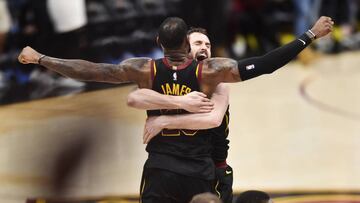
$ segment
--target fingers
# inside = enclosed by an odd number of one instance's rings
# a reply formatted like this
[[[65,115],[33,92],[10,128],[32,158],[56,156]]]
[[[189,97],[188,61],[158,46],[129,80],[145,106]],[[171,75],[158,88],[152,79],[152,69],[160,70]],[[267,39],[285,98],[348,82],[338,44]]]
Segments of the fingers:
[[[19,56],[18,59],[19,62],[23,64],[27,64],[27,63],[26,59],[22,56]]]
[[[143,144],[148,144],[153,137],[157,135],[157,131],[154,129],[150,127],[148,129],[147,125],[148,127],[147,123],[144,128],[143,137]]]
[[[149,133],[147,133],[146,139],[144,144],[148,144],[150,141],[154,136],[153,134]]]
[[[327,30],[328,31],[332,31],[333,30],[333,26],[331,25],[325,25],[325,27]]]
[[[321,19],[323,22],[328,23],[331,25],[334,25],[334,22],[331,17],[322,16]]]
[[[204,107],[200,107],[200,112],[204,113],[209,112],[211,112],[214,108],[211,106],[202,106]]]
[[[23,64],[22,59],[21,53],[18,57],[18,60],[21,64],[22,62]]]
[[[199,96],[206,98],[207,96],[207,95],[201,92],[197,92],[199,93]]]
[[[212,111],[210,110],[199,110],[198,113],[210,113]]]
[[[195,91],[192,92],[188,94],[191,94],[195,96],[198,96],[204,98],[208,97],[207,96],[207,95],[201,92]]]
[[[204,102],[210,102],[211,100],[207,98],[202,98],[201,101]]]

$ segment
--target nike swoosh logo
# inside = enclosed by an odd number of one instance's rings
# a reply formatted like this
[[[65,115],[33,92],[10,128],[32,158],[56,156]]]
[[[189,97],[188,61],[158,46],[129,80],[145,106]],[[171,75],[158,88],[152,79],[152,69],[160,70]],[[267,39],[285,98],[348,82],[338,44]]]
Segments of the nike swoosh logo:
[[[228,175],[232,173],[232,171],[226,171],[228,170],[225,171],[226,175]]]
[[[303,45],[306,45],[306,42],[301,39],[298,39],[299,41],[303,43]]]

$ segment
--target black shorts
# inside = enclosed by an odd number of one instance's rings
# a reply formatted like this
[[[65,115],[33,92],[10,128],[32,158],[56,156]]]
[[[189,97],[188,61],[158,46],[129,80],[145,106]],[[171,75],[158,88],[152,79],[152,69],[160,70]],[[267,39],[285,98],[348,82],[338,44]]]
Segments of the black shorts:
[[[162,169],[150,168],[144,168],[143,175],[141,182],[140,195],[140,203],[188,203],[194,195],[205,192],[210,192],[214,193],[214,181],[209,180],[205,180],[197,178],[186,176]]]
[[[233,186],[233,171],[231,167],[229,166],[225,167],[227,168],[216,168],[216,182],[215,189],[218,196],[222,199],[223,203],[232,203],[233,195],[232,184]]]

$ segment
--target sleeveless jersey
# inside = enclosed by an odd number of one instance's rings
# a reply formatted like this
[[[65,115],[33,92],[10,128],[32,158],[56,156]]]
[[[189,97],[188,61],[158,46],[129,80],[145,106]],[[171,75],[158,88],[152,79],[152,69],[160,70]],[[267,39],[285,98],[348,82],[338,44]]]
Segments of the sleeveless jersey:
[[[189,176],[210,180],[214,178],[214,164],[211,158],[212,144],[212,139],[207,130],[190,130],[178,129],[174,130],[164,129],[150,141],[146,148],[147,152],[149,153],[149,157],[144,167],[153,168],[158,168]],[[152,89],[162,94],[178,96],[185,95],[193,91],[200,91],[199,79],[201,81],[201,75],[202,65],[194,60],[190,60],[179,66],[175,67],[170,66],[165,58],[152,61],[151,73],[153,80],[153,84]],[[188,112],[179,109],[175,110],[169,110],[164,109],[160,110],[153,110],[147,111],[148,116],[179,114],[183,114]]]

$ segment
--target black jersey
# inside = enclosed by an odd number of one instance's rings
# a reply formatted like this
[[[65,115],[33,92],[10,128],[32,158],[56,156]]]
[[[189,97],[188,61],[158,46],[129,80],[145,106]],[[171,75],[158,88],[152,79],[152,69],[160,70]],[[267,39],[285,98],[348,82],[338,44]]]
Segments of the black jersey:
[[[146,148],[147,152],[149,153],[149,157],[145,166],[149,168],[161,168],[181,174],[209,180],[214,178],[214,164],[211,158],[212,144],[212,140],[208,130],[190,130],[178,129],[174,130],[164,129],[150,141]],[[151,72],[153,79],[153,84],[152,89],[162,94],[181,96],[189,93],[193,91],[200,91],[199,81],[201,77],[202,64],[200,64],[194,60],[190,60],[180,66],[174,67],[170,66],[165,59],[159,59],[152,62]],[[153,110],[147,111],[148,116],[160,115],[179,114],[188,113],[183,110],[164,110]]]
[[[218,163],[219,164],[226,162],[226,161],[228,154],[229,144],[229,140],[227,139],[229,132],[229,122],[230,120],[229,105],[220,126],[212,129],[209,129],[209,133],[211,134],[212,140],[212,148],[213,146],[212,155],[213,160],[217,166]]]

